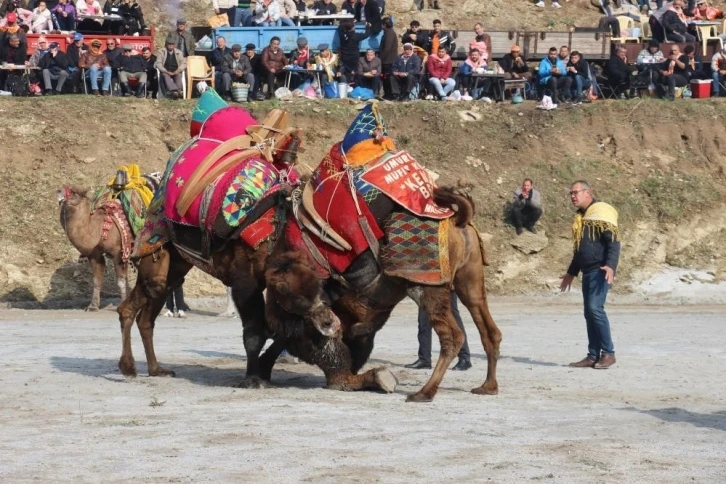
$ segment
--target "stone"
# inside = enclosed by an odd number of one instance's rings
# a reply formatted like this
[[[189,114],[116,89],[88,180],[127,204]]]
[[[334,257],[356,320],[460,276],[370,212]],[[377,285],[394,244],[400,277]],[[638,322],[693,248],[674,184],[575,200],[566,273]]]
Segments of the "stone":
[[[482,115],[472,110],[459,110],[457,112],[462,121],[469,122],[474,122],[482,120]]]
[[[535,254],[540,252],[548,246],[549,239],[545,235],[544,230],[540,229],[536,235],[526,230],[519,236],[515,235],[513,239],[509,243],[518,250],[527,255]]]

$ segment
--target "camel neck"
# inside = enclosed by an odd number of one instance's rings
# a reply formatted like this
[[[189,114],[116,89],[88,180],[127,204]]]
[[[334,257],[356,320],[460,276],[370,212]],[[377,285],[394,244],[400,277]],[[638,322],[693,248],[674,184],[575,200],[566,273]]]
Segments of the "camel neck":
[[[84,256],[88,256],[96,247],[99,243],[101,238],[101,225],[103,222],[103,217],[94,217],[94,214],[90,213],[90,204],[87,200],[75,207],[69,207],[67,203],[63,205],[61,212],[61,222],[70,241],[79,251]]]

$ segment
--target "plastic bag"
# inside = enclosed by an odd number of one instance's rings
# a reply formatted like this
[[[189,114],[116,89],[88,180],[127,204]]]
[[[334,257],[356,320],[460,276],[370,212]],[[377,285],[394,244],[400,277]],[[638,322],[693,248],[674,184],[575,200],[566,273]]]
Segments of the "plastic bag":
[[[356,99],[366,100],[373,99],[375,96],[374,92],[370,89],[359,86],[356,86],[347,96]]]
[[[338,84],[335,82],[325,82],[323,91],[325,98],[338,98],[339,94],[338,88]]]

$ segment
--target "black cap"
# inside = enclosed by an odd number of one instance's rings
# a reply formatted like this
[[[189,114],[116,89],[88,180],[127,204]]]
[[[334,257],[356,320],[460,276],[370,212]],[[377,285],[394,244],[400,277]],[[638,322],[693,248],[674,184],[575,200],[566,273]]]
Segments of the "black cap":
[[[247,43],[245,47],[246,50],[255,50],[256,48],[255,44],[251,43]]]
[[[659,46],[659,42],[655,39],[651,39],[648,45],[648,47],[654,47],[658,48]]]
[[[232,51],[238,51],[238,52],[242,50],[242,48],[240,44],[233,44],[231,48]]]

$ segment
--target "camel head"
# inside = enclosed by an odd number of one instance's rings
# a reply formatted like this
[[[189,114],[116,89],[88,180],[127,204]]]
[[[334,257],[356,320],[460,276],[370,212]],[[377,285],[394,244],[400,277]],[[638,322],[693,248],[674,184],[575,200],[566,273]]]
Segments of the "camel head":
[[[300,334],[306,325],[312,325],[321,334],[330,338],[342,338],[342,327],[341,322],[326,303],[326,298],[320,279],[302,254],[294,252],[285,253],[271,256],[267,262],[266,276],[268,320],[284,321],[282,330],[289,336],[296,333]]]
[[[64,205],[74,208],[81,204],[83,202],[88,200],[87,195],[88,190],[87,189],[77,185],[64,185],[63,187],[57,190],[56,195],[59,206]]]

